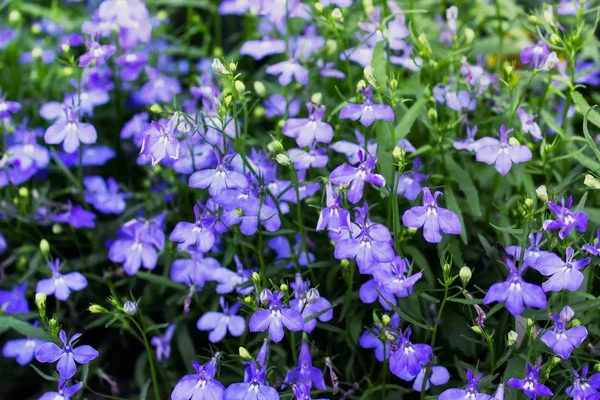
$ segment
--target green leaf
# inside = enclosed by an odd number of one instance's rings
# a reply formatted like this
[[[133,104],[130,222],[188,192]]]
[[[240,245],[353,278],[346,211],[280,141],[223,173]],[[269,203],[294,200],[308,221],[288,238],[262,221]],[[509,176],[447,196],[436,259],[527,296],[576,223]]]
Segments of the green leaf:
[[[584,135],[590,148],[591,148],[596,156],[596,157],[600,162],[600,151],[597,146],[595,142],[589,132],[587,125],[588,119],[591,112],[595,112],[594,108],[597,106],[595,106],[588,108],[584,115],[583,128]]]
[[[160,330],[165,329],[172,323],[168,322],[166,323],[158,324],[154,324],[146,328],[145,331],[146,334],[150,332],[156,330]]]
[[[146,272],[137,272],[136,276],[152,283],[155,283],[160,285],[166,287],[181,291],[187,292],[188,290],[187,286],[173,281],[165,277],[160,275],[156,275]]]
[[[457,201],[455,194],[450,186],[445,186],[445,193],[447,208],[456,213],[459,218],[462,227],[460,235],[462,240],[466,245],[468,242],[466,230],[466,227],[462,213]]]
[[[553,130],[563,137],[565,136],[564,132],[561,127],[560,127],[556,121],[555,116],[554,116],[548,111],[544,109],[541,112],[541,114],[542,118],[547,125]]]
[[[576,91],[572,91],[571,96],[575,104],[579,110],[578,110],[582,115],[586,116],[589,110],[590,113],[588,117],[590,122],[599,127],[600,127],[600,114],[594,110],[590,106],[580,93]]]
[[[189,333],[188,327],[186,325],[182,325],[177,328],[176,335],[177,340],[176,341],[178,349],[183,360],[185,365],[189,366],[196,356],[196,351]]]
[[[419,115],[424,109],[427,103],[427,99],[422,98],[416,101],[404,115],[396,127],[395,132],[395,138],[396,142],[407,136]]]
[[[11,328],[15,330],[25,336],[30,337],[49,342],[54,342],[53,338],[43,329],[39,327],[36,327],[21,320],[17,318],[12,316],[0,315],[0,328]]]
[[[501,232],[506,233],[517,235],[521,235],[523,234],[523,230],[521,229],[505,227],[501,227],[490,223],[491,226],[495,229]]]
[[[482,215],[478,193],[478,191],[471,178],[469,173],[460,167],[451,157],[446,157],[446,165],[450,174],[457,184],[460,190],[465,194],[467,202],[474,217],[481,217]]]
[[[374,49],[372,57],[371,64],[374,70],[374,76],[378,83],[381,88],[386,87],[387,83],[386,66],[385,53],[383,45],[385,41],[381,41],[376,44]]]

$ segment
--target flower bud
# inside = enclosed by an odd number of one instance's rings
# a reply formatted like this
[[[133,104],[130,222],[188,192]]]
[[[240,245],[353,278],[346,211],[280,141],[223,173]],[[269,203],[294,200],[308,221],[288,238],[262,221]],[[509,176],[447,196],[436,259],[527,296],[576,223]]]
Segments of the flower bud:
[[[259,274],[255,271],[254,271],[251,276],[251,279],[253,283],[257,285],[260,284],[260,278]]]
[[[373,11],[374,9],[373,0],[363,0],[362,2],[365,12],[369,13]]]
[[[599,180],[595,177],[593,175],[587,174],[586,176],[585,174],[584,185],[586,186],[593,189],[600,189],[600,180]]]
[[[544,6],[543,16],[547,23],[549,23],[551,25],[555,25],[554,18],[553,6],[546,4]]]
[[[53,331],[58,327],[56,319],[52,318],[48,321],[51,332],[52,331]]]
[[[344,21],[344,18],[340,9],[338,8],[336,8],[332,11],[331,16],[334,21],[340,22],[340,23]]]
[[[322,13],[323,13],[324,9],[324,6],[319,2],[318,2],[314,4],[314,6],[317,11],[317,12]]]
[[[598,363],[595,363],[594,368],[593,367],[594,372],[600,372],[600,362],[596,362]]]
[[[41,28],[40,24],[36,23],[34,23],[31,28],[31,30],[32,34],[36,35],[41,33]]]
[[[475,37],[475,33],[471,28],[466,28],[464,31],[465,41],[469,46],[472,42],[473,43]]]
[[[287,284],[283,283],[280,286],[280,290],[284,292],[286,292],[289,288]]]
[[[442,265],[442,268],[444,275],[449,275],[451,270],[451,265],[447,263],[444,263],[443,267]]]
[[[576,327],[581,325],[581,324],[580,320],[576,319],[573,319],[571,322],[571,327]]]
[[[65,43],[64,42],[61,46],[62,51],[66,54],[70,52],[70,48],[69,44]]]
[[[159,21],[163,21],[167,19],[168,18],[168,14],[165,10],[161,10],[157,12],[157,17]]]
[[[548,200],[548,196],[547,189],[545,185],[540,185],[536,190],[536,194],[539,199],[545,202],[549,201]]]
[[[163,111],[162,107],[158,104],[152,104],[150,108],[150,111],[153,113],[161,113]]]
[[[253,300],[251,296],[246,296],[244,299],[244,303],[248,305],[251,305],[253,302]]]
[[[229,107],[229,104],[230,106],[232,100],[232,96],[230,95],[229,95],[225,97],[224,102],[225,106],[228,107]]]
[[[356,91],[358,92],[362,92],[362,89],[366,87],[366,84],[364,80],[359,80],[358,84],[357,82]]]
[[[62,73],[64,77],[69,77],[73,75],[73,68],[68,66],[64,66],[66,67],[62,68]]]
[[[403,163],[405,159],[406,152],[404,148],[400,147],[395,147],[392,154],[393,154],[393,158],[398,161]]]
[[[311,102],[315,103],[316,104],[321,104],[322,100],[322,94],[319,92],[315,93],[311,96]]]
[[[336,40],[328,39],[325,44],[326,50],[328,55],[331,55],[337,52],[338,45]]]
[[[551,52],[546,59],[543,66],[539,70],[545,71],[549,71],[556,67],[557,64],[558,66],[559,61],[556,52]]]
[[[340,267],[341,265],[342,269],[347,269],[350,265],[350,261],[347,259],[342,259],[340,262]]]
[[[90,304],[89,311],[92,313],[107,313],[108,311],[107,309],[97,304],[92,304],[91,306]]]
[[[438,116],[437,112],[435,108],[430,108],[428,111],[428,116],[431,121],[436,121],[438,117]]]
[[[459,276],[464,287],[465,286],[466,286],[470,280],[472,276],[472,272],[469,267],[465,266],[464,266],[460,269],[459,274]]]
[[[320,294],[316,288],[310,288],[306,296],[308,303],[312,304],[316,303],[319,298],[320,298]]]
[[[21,13],[17,10],[12,10],[9,14],[8,18],[10,23],[15,24],[21,21]]]
[[[212,63],[212,68],[217,74],[224,75],[229,75],[230,73],[227,69],[223,64],[219,58],[214,58],[213,62]]]
[[[35,59],[40,59],[43,55],[43,51],[42,49],[38,47],[34,47],[31,52],[32,57]]]
[[[367,81],[370,85],[374,87],[378,87],[377,82],[374,75],[374,68],[370,65],[368,65],[364,68],[363,73]]]
[[[123,312],[129,315],[133,315],[137,313],[138,309],[137,303],[129,300],[127,301],[126,301],[123,307]]]
[[[42,253],[45,258],[48,259],[50,258],[50,247],[49,243],[46,239],[42,239],[40,242],[39,246]]]
[[[243,347],[239,347],[239,356],[243,359],[247,361],[252,361],[253,359],[253,358],[246,348]]]
[[[47,297],[45,293],[41,292],[37,292],[35,296],[35,300],[36,306],[40,309],[44,308],[45,306]]]
[[[529,17],[529,22],[535,25],[538,25],[539,23],[539,21],[537,17],[538,16],[532,15],[530,16]]]
[[[53,234],[58,235],[62,232],[62,228],[60,224],[56,223],[52,225],[52,230]]]
[[[530,318],[528,318],[527,321],[527,326],[528,328],[532,328],[534,324],[534,321]]]
[[[260,81],[255,81],[253,84],[254,89],[257,95],[261,97],[265,97],[267,93],[265,85]]]
[[[552,368],[560,363],[562,360],[561,358],[557,356],[553,356],[550,362]]]
[[[263,306],[267,306],[270,304],[272,295],[273,295],[271,291],[268,289],[263,289],[260,294],[259,298],[260,302]]]
[[[229,68],[231,72],[235,72],[237,68],[237,64],[232,62],[229,64]]]
[[[398,82],[395,78],[390,81],[390,87],[392,90],[396,90],[398,86]]]
[[[533,199],[532,199],[528,197],[528,198],[525,199],[524,203],[527,208],[532,209],[533,207]]]
[[[291,163],[291,161],[288,155],[284,153],[279,153],[281,154],[277,154],[276,159],[277,163],[278,163],[283,166],[289,166]]]
[[[234,84],[235,88],[238,93],[242,93],[245,92],[246,87],[242,81],[236,80]]]
[[[518,339],[518,333],[512,330],[508,332],[506,339],[506,344],[508,347],[512,346],[516,343]]]
[[[382,323],[383,326],[385,327],[389,325],[391,321],[391,319],[388,314],[384,314],[381,319]]]
[[[476,325],[475,326],[471,326],[471,330],[475,333],[478,334],[482,334],[483,331],[482,330],[480,326]]]
[[[519,141],[515,138],[514,137],[510,137],[508,143],[512,146],[516,146],[520,145]]]
[[[273,140],[275,141],[270,142],[267,146],[268,151],[272,152],[281,153],[285,152],[285,150],[282,143],[278,140]]]

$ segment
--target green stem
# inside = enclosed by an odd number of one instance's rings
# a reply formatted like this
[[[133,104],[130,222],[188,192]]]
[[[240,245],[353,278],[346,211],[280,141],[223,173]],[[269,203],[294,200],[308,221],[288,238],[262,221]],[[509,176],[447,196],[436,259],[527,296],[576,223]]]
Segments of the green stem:
[[[153,388],[156,400],[160,400],[160,395],[154,362],[154,355],[148,341],[144,330],[134,318],[130,316],[130,319],[139,331],[142,338],[147,353],[150,369],[152,382],[153,384]],[[143,317],[140,311],[140,317],[143,324]]]
[[[302,205],[300,195],[299,182],[297,172],[293,165],[294,164],[290,164],[290,168],[292,172],[292,181],[295,189],[296,197],[297,205],[296,203],[297,219],[297,223],[300,235],[301,235],[301,244],[302,250],[305,254],[308,262],[309,258],[305,230],[304,223],[303,225]]]

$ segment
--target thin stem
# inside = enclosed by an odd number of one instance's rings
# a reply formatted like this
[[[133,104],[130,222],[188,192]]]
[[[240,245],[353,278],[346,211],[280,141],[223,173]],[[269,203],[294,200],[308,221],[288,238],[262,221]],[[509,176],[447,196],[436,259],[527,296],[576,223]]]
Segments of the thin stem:
[[[144,330],[134,318],[130,316],[130,319],[139,331],[143,341],[147,353],[150,369],[154,392],[156,400],[160,400],[160,395],[154,362],[154,355],[148,341]],[[143,322],[143,317],[140,311],[140,317]]]

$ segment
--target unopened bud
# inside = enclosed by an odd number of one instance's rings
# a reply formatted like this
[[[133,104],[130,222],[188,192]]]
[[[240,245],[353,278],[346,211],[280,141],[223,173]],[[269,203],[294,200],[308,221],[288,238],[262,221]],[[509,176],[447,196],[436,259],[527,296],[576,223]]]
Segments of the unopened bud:
[[[357,82],[356,91],[358,92],[362,92],[362,89],[366,87],[366,84],[364,80],[359,80],[358,84]]]
[[[285,148],[284,148],[282,143],[278,140],[273,140],[275,141],[270,142],[267,146],[268,151],[277,153],[281,153],[285,152]]]
[[[49,243],[46,239],[42,239],[39,246],[42,253],[46,260],[50,258],[50,247]]]
[[[320,294],[316,288],[310,288],[306,296],[308,303],[313,304],[317,302],[320,297]]]
[[[229,107],[230,103],[231,105],[232,100],[233,100],[231,95],[227,95],[224,100],[224,103],[226,107]]]
[[[261,97],[265,97],[267,93],[265,85],[260,81],[255,81],[253,84],[254,89],[257,95]]]
[[[65,43],[64,42],[61,46],[62,51],[66,54],[67,53],[69,53],[70,49],[70,45]]]
[[[482,330],[480,326],[476,325],[475,326],[471,326],[471,330],[475,333],[478,334],[482,334],[483,331]]]
[[[235,86],[235,88],[238,93],[242,93],[244,92],[246,88],[243,82],[242,81],[236,80],[234,84]]]
[[[539,21],[537,17],[538,16],[532,15],[530,16],[529,17],[529,22],[535,25],[538,25],[539,23]]]
[[[504,71],[506,75],[510,75],[512,74],[514,70],[514,66],[512,64],[508,64],[508,63],[504,65]]]
[[[545,185],[540,185],[536,190],[536,194],[539,199],[545,202],[549,201],[548,200],[548,196],[547,189]]]
[[[252,273],[251,278],[252,282],[257,285],[260,283],[260,277],[259,275],[256,271]]]
[[[324,6],[320,3],[318,2],[314,4],[314,6],[317,11],[317,12],[322,13],[323,13],[324,9]]]
[[[557,64],[558,66],[559,61],[556,52],[551,52],[547,57],[545,61],[543,66],[539,70],[545,71],[549,71],[556,67]]]
[[[311,96],[311,102],[315,103],[316,104],[321,104],[322,100],[322,94],[319,92],[315,93]]]
[[[8,18],[10,23],[14,23],[12,24],[18,23],[21,19],[21,14],[20,12],[16,10],[12,10],[9,14]]]
[[[508,143],[512,146],[516,146],[520,145],[519,141],[515,138],[514,137],[510,137]]]
[[[364,69],[363,71],[365,78],[370,85],[374,87],[378,87],[378,85],[374,75],[374,69],[371,65],[367,65]]]
[[[168,14],[165,10],[161,10],[157,13],[157,17],[159,21],[163,21],[167,19],[168,15]]]
[[[466,286],[470,280],[472,276],[472,272],[470,268],[466,266],[464,266],[460,269],[459,274],[459,276],[464,287],[465,286]]]
[[[400,162],[404,162],[406,153],[405,149],[401,147],[395,147],[392,154],[393,154],[394,159]]]
[[[41,33],[41,28],[40,24],[36,23],[34,23],[31,28],[31,32],[35,35]]]
[[[534,324],[534,321],[530,318],[528,318],[527,321],[527,326],[528,328],[532,328]]]
[[[384,314],[381,319],[382,325],[385,327],[389,325],[391,321],[391,319],[388,314]]]
[[[50,329],[52,330],[56,329],[57,325],[57,323],[56,319],[52,318],[48,321]]]
[[[253,302],[253,300],[251,296],[246,296],[244,299],[244,303],[248,305],[251,305]]]
[[[229,64],[229,68],[231,72],[235,72],[237,68],[237,64],[232,62]]]
[[[271,297],[273,296],[272,292],[268,289],[263,289],[260,294],[259,298],[260,302],[263,306],[267,306],[269,305],[271,301]]]
[[[52,230],[53,234],[57,235],[61,233],[62,232],[62,228],[60,224],[56,223],[52,225]]]
[[[396,79],[392,79],[390,82],[390,86],[392,90],[396,90],[398,86],[398,81]]]
[[[465,42],[469,45],[474,42],[475,36],[475,32],[470,28],[466,28],[464,31]]]
[[[277,163],[278,163],[283,166],[289,166],[291,163],[291,161],[288,155],[284,153],[279,153],[281,154],[277,154],[276,159]]]
[[[45,306],[46,301],[47,297],[45,293],[41,292],[37,292],[35,296],[35,300],[36,306],[40,309],[44,308]]]
[[[344,21],[344,18],[340,9],[339,8],[335,8],[332,12],[331,15],[332,19],[340,23]]]
[[[252,361],[253,359],[253,358],[246,348],[243,347],[239,347],[239,356],[243,359],[247,361]]]
[[[532,199],[528,197],[528,198],[525,199],[524,203],[527,208],[532,209],[533,207],[533,199]]]
[[[347,259],[343,259],[340,261],[340,265],[343,269],[347,269],[350,265],[350,261]]]
[[[43,51],[41,48],[37,47],[36,47],[32,49],[31,54],[34,59],[40,59],[43,55]]]
[[[280,286],[280,290],[284,292],[286,292],[289,288],[287,284],[283,283]]]
[[[92,313],[107,313],[108,311],[107,309],[97,304],[92,304],[91,306],[90,304],[89,311]]]
[[[219,58],[214,58],[213,62],[212,63],[212,68],[217,74],[224,75],[229,75],[230,73],[227,69],[223,64]]]
[[[586,186],[593,189],[600,189],[600,180],[599,180],[595,177],[593,175],[587,174],[586,176],[585,174],[584,185]]]
[[[152,104],[150,108],[150,111],[153,113],[161,113],[163,111],[162,107],[158,104]]]
[[[437,120],[438,116],[438,114],[435,108],[430,108],[428,111],[428,116],[430,120],[435,121]]]
[[[580,320],[576,319],[573,319],[571,322],[571,327],[576,327],[581,325],[581,324]]]
[[[126,301],[123,307],[123,312],[129,315],[133,315],[137,313],[138,309],[137,303],[129,300],[127,301]]]
[[[555,25],[554,19],[554,15],[553,8],[551,5],[545,4],[544,10],[543,12],[543,16],[547,23],[549,23],[551,25]]]
[[[62,69],[62,73],[64,77],[69,77],[73,75],[73,68],[68,66],[66,66]]]
[[[508,332],[506,340],[506,344],[508,347],[512,346],[516,343],[518,339],[518,333],[512,330]]]

